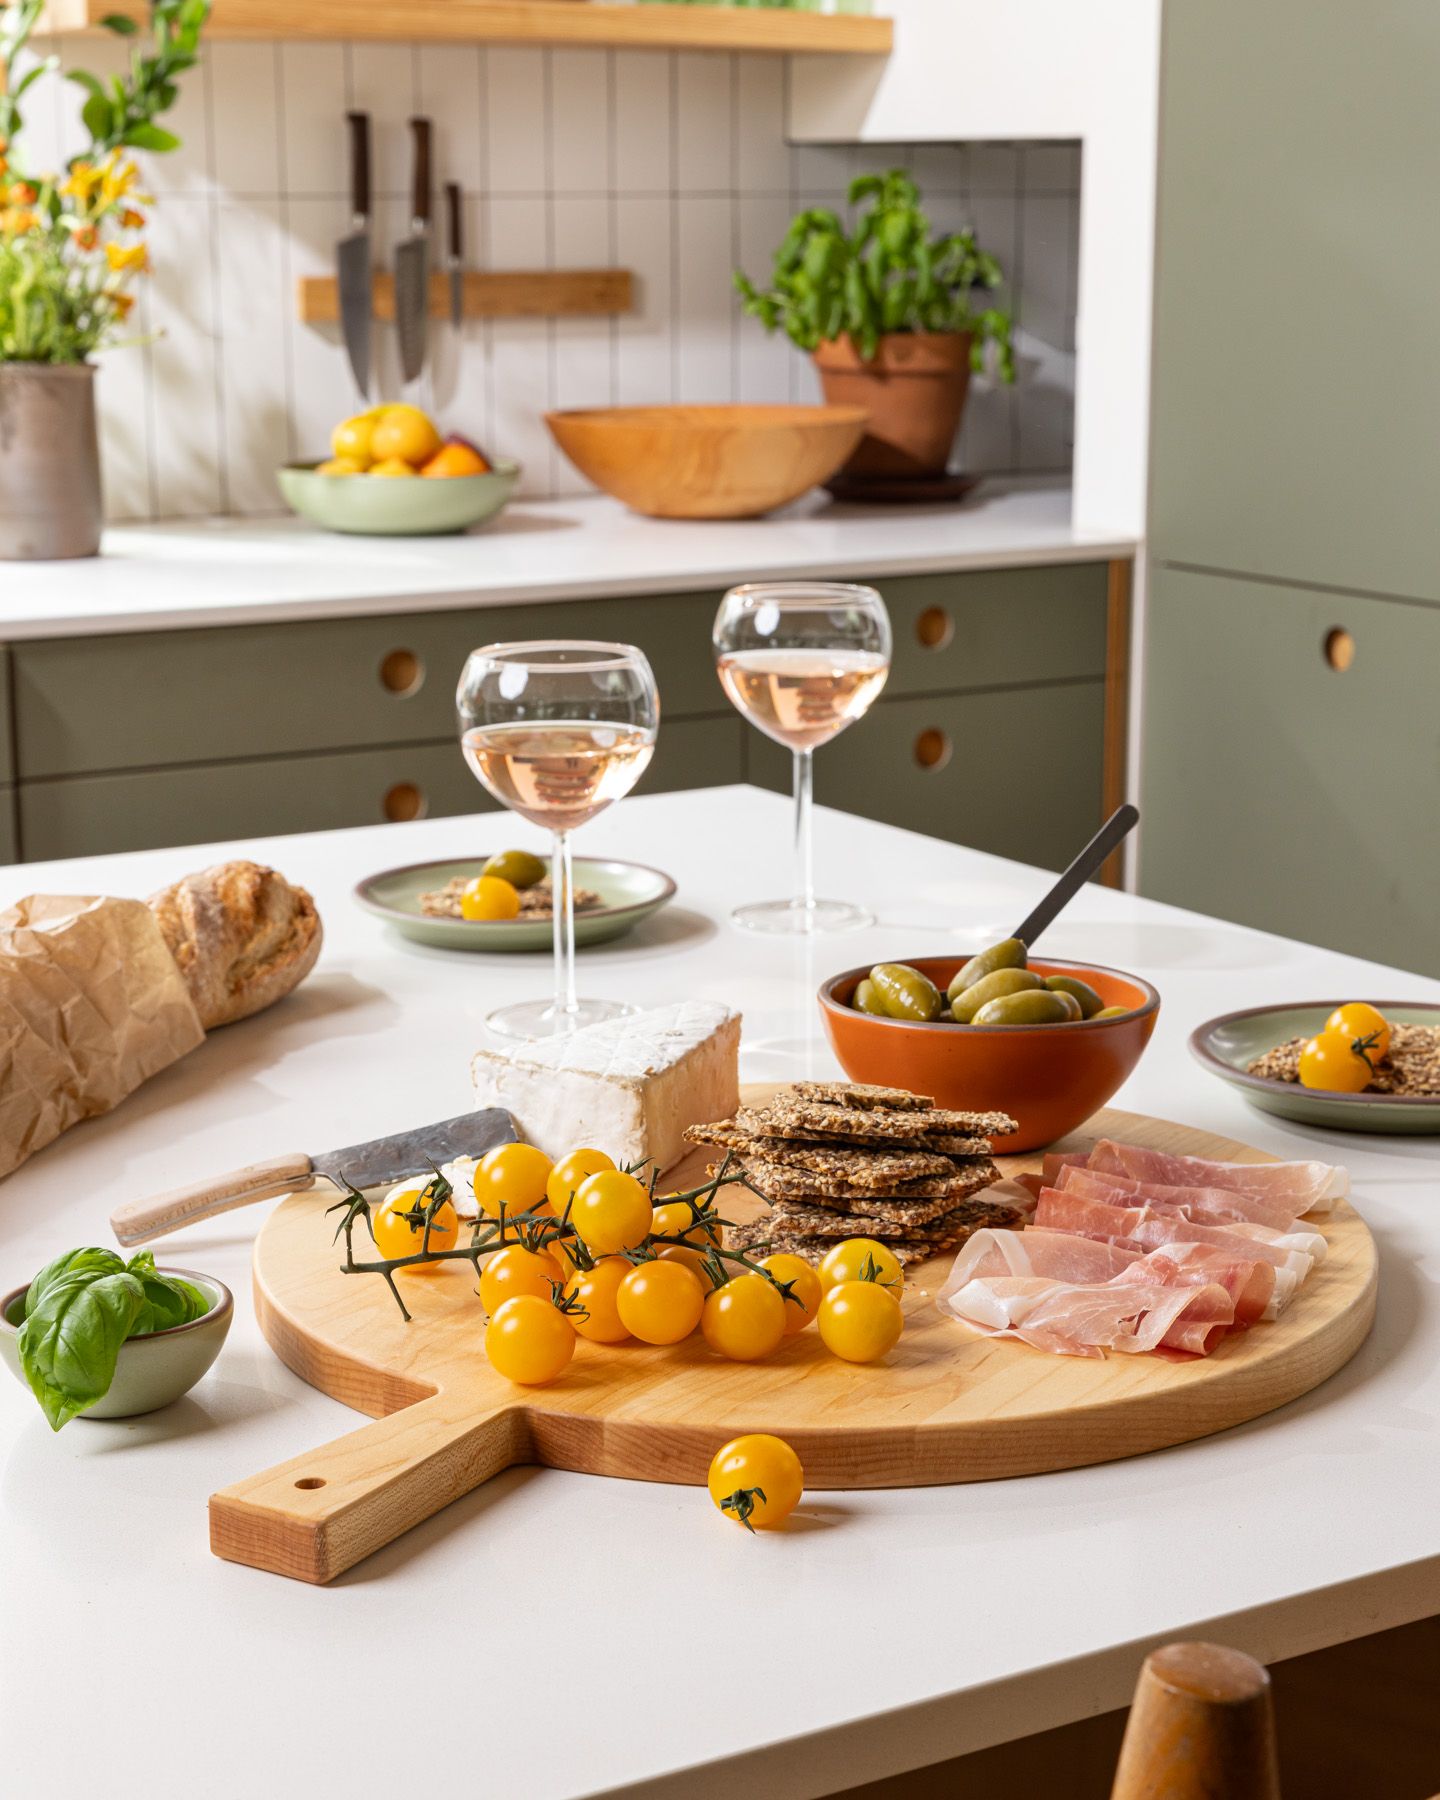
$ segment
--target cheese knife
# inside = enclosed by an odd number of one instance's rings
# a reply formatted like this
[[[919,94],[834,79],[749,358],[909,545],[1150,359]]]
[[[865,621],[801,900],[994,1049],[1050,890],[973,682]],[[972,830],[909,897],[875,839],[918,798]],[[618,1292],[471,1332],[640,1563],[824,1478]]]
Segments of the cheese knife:
[[[263,1199],[308,1189],[324,1178],[343,1192],[347,1183],[363,1190],[392,1184],[410,1176],[429,1175],[431,1164],[440,1165],[462,1156],[478,1159],[499,1144],[516,1141],[512,1117],[501,1108],[479,1109],[421,1128],[313,1156],[302,1153],[281,1156],[117,1208],[109,1220],[117,1241],[126,1248],[148,1242],[193,1223]]]
[[[348,112],[352,230],[337,246],[337,272],[342,335],[354,379],[362,397],[368,399],[371,345],[372,291],[370,160],[370,118],[367,112]]]
[[[448,182],[445,186],[447,217],[447,263],[451,324],[457,331],[462,328],[464,313],[462,194],[460,183]]]
[[[424,366],[428,316],[429,238],[432,216],[431,165],[431,121],[423,116],[410,119],[413,153],[411,236],[396,247],[394,267],[395,306],[402,371],[406,383],[416,379]]]

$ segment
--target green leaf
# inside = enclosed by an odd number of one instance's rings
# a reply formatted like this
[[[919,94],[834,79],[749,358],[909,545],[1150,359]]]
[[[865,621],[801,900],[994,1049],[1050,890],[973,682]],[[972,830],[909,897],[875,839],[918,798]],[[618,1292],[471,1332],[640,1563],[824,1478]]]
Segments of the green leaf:
[[[159,153],[170,152],[180,147],[181,140],[174,134],[152,123],[141,122],[130,126],[124,133],[121,140],[124,145]]]
[[[140,1251],[129,1262],[128,1271],[140,1281],[145,1295],[145,1303],[132,1325],[131,1336],[146,1335],[176,1327],[203,1316],[210,1308],[210,1301],[201,1291],[182,1278],[156,1271],[152,1252]]]
[[[70,1275],[84,1273],[93,1276],[100,1276],[124,1271],[126,1265],[114,1251],[98,1247],[86,1247],[71,1251],[55,1259],[34,1277],[27,1292],[25,1303],[26,1318],[33,1312],[47,1290],[53,1283]]]
[[[107,14],[100,21],[100,25],[105,29],[121,37],[132,37],[138,34],[139,26],[133,18],[123,14]]]
[[[96,91],[89,96],[82,110],[82,122],[93,141],[100,142],[109,137],[112,127],[112,105],[102,92]]]
[[[23,1371],[53,1430],[59,1430],[71,1419],[100,1401],[110,1388],[119,1351],[145,1302],[144,1288],[137,1277],[124,1270],[98,1276],[91,1270],[78,1270],[51,1282],[18,1332],[17,1343]]]

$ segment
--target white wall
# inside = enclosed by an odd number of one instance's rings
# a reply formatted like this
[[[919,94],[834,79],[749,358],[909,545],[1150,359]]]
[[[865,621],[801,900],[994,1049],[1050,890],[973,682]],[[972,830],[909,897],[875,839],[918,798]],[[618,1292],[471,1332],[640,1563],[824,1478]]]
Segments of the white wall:
[[[324,454],[330,426],[356,405],[337,333],[298,325],[292,300],[298,276],[333,271],[333,245],[348,227],[344,159],[346,107],[370,109],[376,130],[377,245],[383,254],[407,229],[407,116],[422,109],[436,119],[439,181],[465,184],[470,259],[497,268],[623,264],[638,275],[639,310],[619,320],[469,322],[461,341],[433,322],[433,364],[415,397],[437,406],[445,424],[525,463],[529,495],[577,492],[583,484],[550,444],[540,416],[546,408],[600,403],[810,398],[814,380],[804,358],[739,316],[729,284],[735,262],[761,276],[796,204],[835,204],[851,174],[898,160],[916,168],[939,226],[974,221],[1018,281],[1023,379],[1017,391],[976,390],[959,449],[965,466],[984,471],[1069,469],[1080,166],[1074,145],[909,145],[915,137],[963,137],[963,120],[941,132],[923,68],[901,64],[918,89],[913,109],[894,92],[878,114],[887,142],[850,150],[785,143],[785,61],[771,57],[402,45],[214,43],[172,117],[185,149],[147,167],[157,197],[151,246],[157,266],[136,316],[154,341],[103,356],[100,389],[107,503],[114,518],[276,511],[272,469],[283,460]],[[47,165],[78,149],[79,88],[56,80],[32,91],[27,147]],[[123,52],[113,39],[62,44],[67,66],[112,67]],[[392,333],[382,332],[378,358],[386,396],[401,392]],[[902,20],[901,45],[919,43]]]

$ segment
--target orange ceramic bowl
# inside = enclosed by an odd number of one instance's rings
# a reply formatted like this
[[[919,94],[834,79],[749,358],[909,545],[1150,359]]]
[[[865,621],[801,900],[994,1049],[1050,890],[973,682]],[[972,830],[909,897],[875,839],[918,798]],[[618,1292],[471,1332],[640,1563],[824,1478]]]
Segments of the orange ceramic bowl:
[[[1029,965],[1038,975],[1069,974],[1088,982],[1107,1004],[1135,1009],[1122,1018],[1024,1026],[921,1024],[880,1018],[854,1010],[849,1001],[868,968],[851,969],[828,980],[818,991],[825,1031],[845,1073],[853,1081],[899,1087],[932,1096],[939,1106],[1008,1113],[1019,1122],[1019,1132],[996,1143],[1005,1155],[1048,1145],[1078,1127],[1113,1096],[1135,1067],[1154,1030],[1159,1006],[1158,990],[1139,978],[1089,963],[1032,959]],[[896,958],[928,975],[942,993],[966,958]]]

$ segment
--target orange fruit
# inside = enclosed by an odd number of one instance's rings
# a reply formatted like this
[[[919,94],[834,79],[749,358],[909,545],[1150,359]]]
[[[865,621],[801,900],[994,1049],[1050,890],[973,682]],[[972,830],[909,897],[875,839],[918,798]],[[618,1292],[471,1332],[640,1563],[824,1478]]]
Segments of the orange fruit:
[[[451,438],[422,466],[421,475],[434,478],[445,477],[472,476],[489,472],[489,464],[475,448],[461,439]]]
[[[417,468],[431,459],[440,447],[441,441],[434,424],[420,408],[407,403],[396,403],[382,407],[371,431],[370,450],[377,462],[400,459]]]
[[[357,462],[363,470],[375,457],[372,442],[375,427],[382,409],[373,408],[344,420],[334,428],[331,438],[332,455],[335,459]]]
[[[417,471],[410,463],[396,455],[373,463],[367,472],[373,477],[417,477]]]

